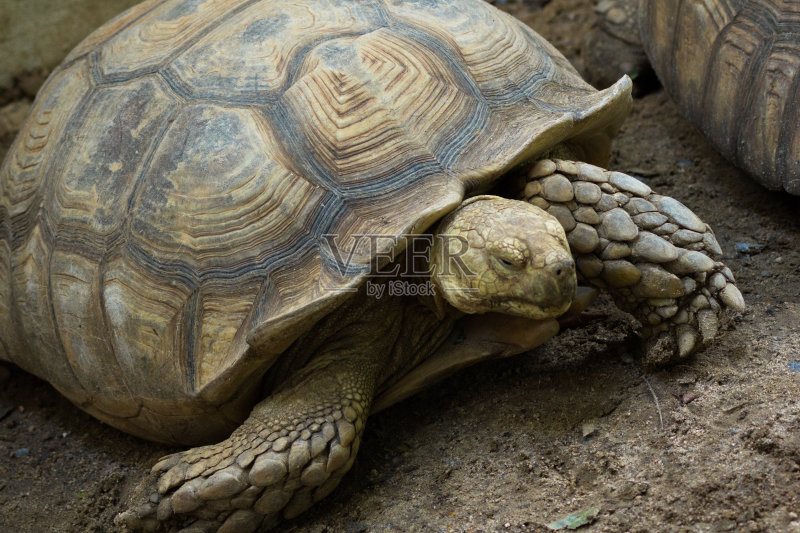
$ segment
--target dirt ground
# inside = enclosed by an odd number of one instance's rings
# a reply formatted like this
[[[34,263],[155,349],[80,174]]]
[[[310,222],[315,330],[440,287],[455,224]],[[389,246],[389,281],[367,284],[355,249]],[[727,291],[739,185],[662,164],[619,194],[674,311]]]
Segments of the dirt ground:
[[[633,113],[615,144],[612,168],[640,175],[655,190],[678,198],[713,226],[749,308],[715,344],[682,365],[659,371],[644,370],[632,320],[620,313],[579,330],[570,330],[533,353],[468,368],[435,388],[371,418],[357,463],[331,497],[298,519],[285,524],[285,531],[334,532],[430,531],[489,532],[543,531],[549,523],[575,512],[596,508],[595,520],[583,531],[800,531],[800,199],[767,192],[725,162],[683,118],[661,89],[635,100]],[[160,456],[175,450],[127,436],[89,417],[59,396],[50,386],[16,368],[0,368],[0,532],[113,532],[112,518],[121,508],[128,490]],[[591,0],[553,0],[545,4],[500,3],[544,34],[581,68],[581,36],[594,20]],[[759,243],[764,249],[751,255],[733,252],[736,243]],[[11,140],[4,136],[1,156]]]

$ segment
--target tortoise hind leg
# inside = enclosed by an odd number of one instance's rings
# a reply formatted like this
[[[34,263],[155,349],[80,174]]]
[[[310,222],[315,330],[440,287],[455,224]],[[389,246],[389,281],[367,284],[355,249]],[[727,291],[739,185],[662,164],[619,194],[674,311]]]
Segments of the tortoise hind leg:
[[[332,491],[354,462],[374,392],[399,333],[402,322],[394,312],[384,312],[382,324],[367,310],[342,326],[342,314],[337,313],[338,329],[321,333],[318,327],[310,344],[318,347],[309,362],[282,381],[283,387],[254,407],[248,419],[222,443],[195,448],[167,457],[154,466],[151,476],[137,490],[134,501],[146,502],[119,515],[114,522],[129,529],[169,531],[191,526],[190,530],[247,532],[267,528],[282,518],[293,518]]]

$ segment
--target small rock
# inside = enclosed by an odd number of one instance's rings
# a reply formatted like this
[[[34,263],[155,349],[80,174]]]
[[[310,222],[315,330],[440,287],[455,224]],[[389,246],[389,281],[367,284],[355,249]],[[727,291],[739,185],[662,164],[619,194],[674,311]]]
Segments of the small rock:
[[[584,439],[589,437],[595,433],[597,429],[597,419],[591,419],[583,422],[581,427],[582,435]]]
[[[13,456],[18,458],[21,457],[28,455],[29,451],[29,449],[25,448],[20,448],[13,452]]]
[[[687,160],[682,160],[677,162],[677,166],[680,168],[688,168],[692,166],[693,164],[691,161]]]
[[[750,243],[742,242],[734,244],[734,248],[737,253],[744,255],[754,255],[760,253],[766,246],[758,243]]]

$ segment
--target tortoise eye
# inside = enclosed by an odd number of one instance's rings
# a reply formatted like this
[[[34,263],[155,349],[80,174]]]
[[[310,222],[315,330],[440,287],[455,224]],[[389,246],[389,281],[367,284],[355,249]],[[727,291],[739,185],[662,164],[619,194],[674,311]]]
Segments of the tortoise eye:
[[[503,267],[509,270],[521,270],[524,266],[524,261],[516,258],[512,258],[497,256],[495,256],[495,260]]]

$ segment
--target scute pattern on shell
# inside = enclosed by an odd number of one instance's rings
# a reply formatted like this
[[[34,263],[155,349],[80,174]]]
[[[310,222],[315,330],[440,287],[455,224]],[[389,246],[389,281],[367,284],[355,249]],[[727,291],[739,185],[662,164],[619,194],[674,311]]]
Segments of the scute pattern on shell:
[[[703,131],[722,154],[749,173],[766,187],[800,195],[800,60],[800,8],[796,1],[749,0],[657,1],[640,0],[640,24],[647,53],[662,82],[690,120]]]
[[[628,81],[598,93],[584,83],[558,52],[519,22],[479,1],[434,3],[321,0],[296,4],[269,0],[176,0],[143,2],[86,38],[50,77],[0,171],[0,325],[6,333],[3,356],[47,380],[88,412],[131,433],[168,442],[197,443],[226,435],[250,410],[260,377],[287,346],[361,283],[375,252],[362,241],[354,250],[351,275],[340,275],[341,260],[320,245],[332,233],[346,252],[363,233],[393,236],[426,228],[473,190],[486,185],[516,163],[576,134],[590,140],[601,164],[611,136],[629,108]]]

